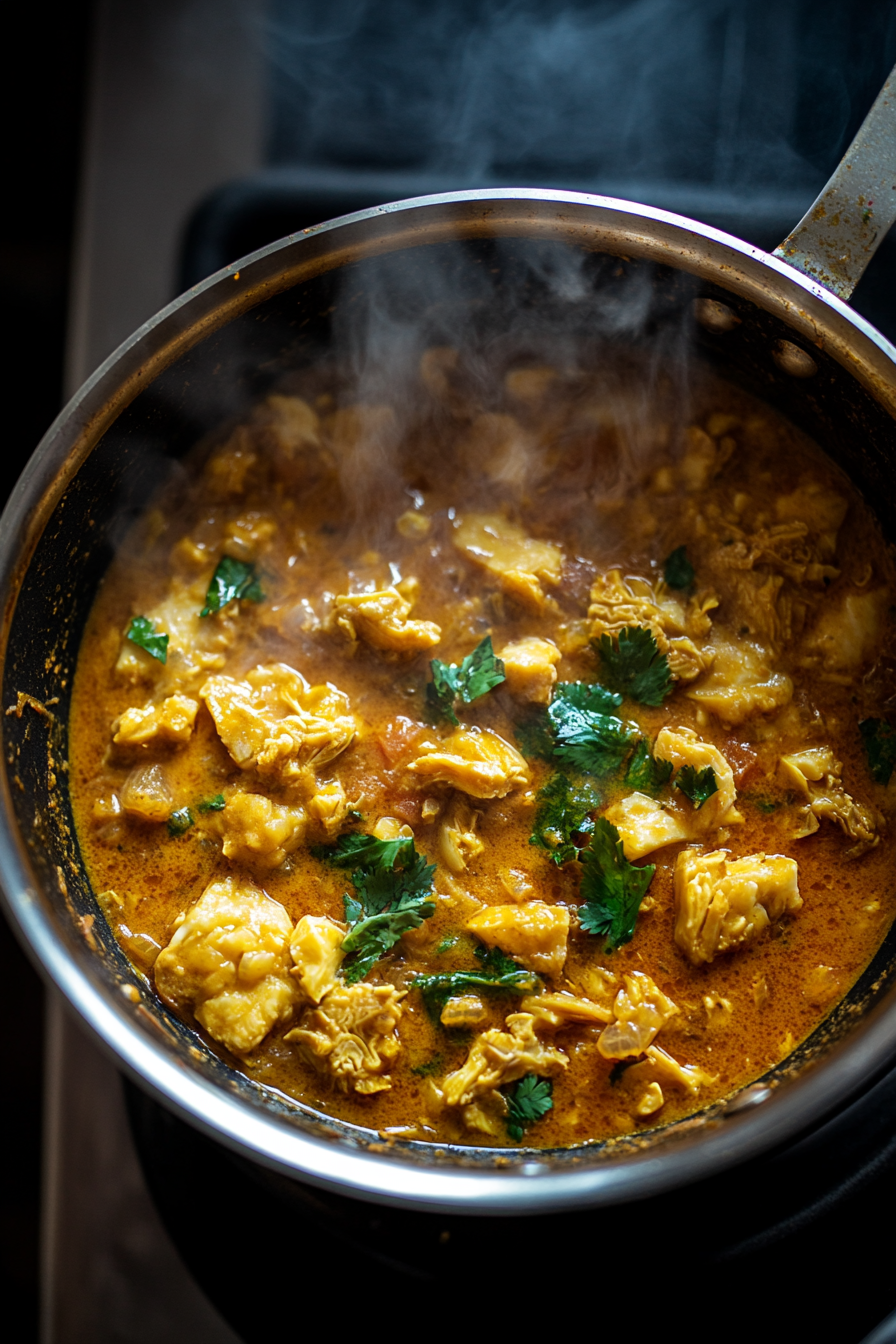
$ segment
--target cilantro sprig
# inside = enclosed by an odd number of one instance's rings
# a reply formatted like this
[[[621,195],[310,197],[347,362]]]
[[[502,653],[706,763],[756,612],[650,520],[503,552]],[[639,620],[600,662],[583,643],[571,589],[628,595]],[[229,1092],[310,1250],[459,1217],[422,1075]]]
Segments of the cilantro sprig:
[[[718,791],[718,783],[713,768],[709,765],[698,771],[693,765],[683,765],[679,770],[674,782],[674,787],[680,790],[691,802],[698,811],[706,801]]]
[[[597,683],[561,682],[556,685],[549,708],[532,716],[517,729],[517,737],[525,754],[567,765],[587,774],[606,775],[618,769],[639,736],[637,725],[624,721],[614,711],[621,705],[622,697]]]
[[[173,837],[181,836],[194,825],[195,819],[190,807],[183,807],[172,812],[169,817],[167,825],[169,834]]]
[[[525,969],[496,948],[488,949],[480,945],[474,952],[480,964],[478,968],[418,976],[412,981],[412,988],[420,992],[428,1014],[434,1022],[440,1021],[442,1009],[451,997],[474,990],[488,994],[505,993],[524,995],[539,993],[542,987],[541,979],[534,973]]]
[[[870,773],[875,782],[885,785],[888,784],[896,764],[896,731],[887,720],[870,718],[859,722],[859,730],[865,750]]]
[[[581,893],[586,903],[579,910],[580,924],[587,932],[606,937],[608,949],[615,949],[632,939],[640,906],[655,872],[655,864],[638,867],[626,860],[618,829],[603,817],[596,821],[589,845],[581,854],[582,872]]]
[[[590,834],[594,824],[592,814],[601,803],[600,794],[586,781],[574,782],[568,775],[558,772],[551,776],[538,794],[538,806],[529,843],[546,851],[550,859],[559,866],[578,857],[580,847],[574,843],[573,836]]]
[[[474,650],[463,659],[460,665],[447,664],[438,660],[431,660],[432,681],[426,687],[427,705],[436,719],[444,718],[456,727],[459,722],[455,709],[456,704],[468,705],[505,680],[504,662],[494,654],[491,636],[486,636]]]
[[[335,847],[313,851],[338,868],[351,868],[351,881],[356,894],[344,893],[345,920],[351,928],[341,944],[346,957],[341,969],[342,978],[350,985],[363,978],[395,944],[405,931],[418,927],[436,911],[431,885],[436,865],[427,863],[425,856],[418,854],[412,837],[384,840],[368,835],[348,835],[340,838]]]
[[[693,585],[695,577],[695,569],[687,557],[686,546],[682,545],[671,552],[664,563],[664,580],[668,587],[675,590],[687,590]]]
[[[226,801],[223,794],[220,793],[212,797],[201,801],[197,804],[197,810],[201,813],[220,811],[224,809],[226,805]]]
[[[145,651],[162,664],[166,664],[167,660],[168,634],[157,632],[152,621],[143,616],[134,616],[126,633],[126,638]]]
[[[518,1143],[522,1140],[525,1129],[544,1117],[553,1108],[552,1091],[552,1083],[550,1079],[540,1079],[534,1074],[527,1074],[504,1093],[507,1103],[506,1127],[509,1137]]]
[[[604,633],[595,647],[600,661],[603,680],[611,690],[647,706],[660,706],[673,689],[673,679],[666,656],[660,652],[652,631],[646,627],[634,626],[622,629],[616,639]]]
[[[672,763],[653,756],[646,741],[642,739],[637,745],[627,766],[624,781],[625,786],[651,796],[657,796],[666,785],[671,777],[674,768]]]
[[[207,592],[205,605],[199,614],[201,618],[222,610],[235,600],[245,599],[254,602],[260,602],[265,598],[257,577],[255,565],[235,559],[227,555],[223,555],[217,565]]]

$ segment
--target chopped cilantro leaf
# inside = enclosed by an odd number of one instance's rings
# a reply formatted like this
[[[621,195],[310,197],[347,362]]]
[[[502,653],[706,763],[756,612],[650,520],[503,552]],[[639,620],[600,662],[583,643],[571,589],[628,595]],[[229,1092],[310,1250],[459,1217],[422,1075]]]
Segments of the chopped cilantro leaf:
[[[678,788],[692,803],[698,811],[708,799],[718,791],[718,784],[712,766],[707,766],[698,772],[694,766],[684,765],[680,769],[674,783],[674,787]]]
[[[435,660],[431,662],[432,681],[427,685],[426,692],[428,706],[436,718],[444,718],[457,727],[459,721],[455,711],[455,703],[469,704],[505,680],[504,663],[494,654],[491,636],[486,636],[472,652],[464,658],[459,666]]]
[[[638,702],[652,706],[660,706],[673,689],[673,681],[666,656],[659,652],[654,635],[647,627],[625,627],[615,640],[606,634],[601,636],[597,649],[605,682],[613,690]]]
[[[538,795],[539,803],[529,843],[545,850],[554,863],[560,865],[578,857],[579,847],[573,842],[572,835],[589,833],[593,828],[592,812],[599,806],[601,799],[596,790],[587,783],[574,783],[565,774],[558,773],[551,776]]]
[[[534,1074],[527,1074],[504,1093],[508,1107],[506,1121],[508,1135],[516,1142],[521,1141],[525,1129],[545,1116],[553,1108],[552,1093],[552,1083],[550,1079],[540,1079]]]
[[[223,554],[217,565],[207,592],[205,605],[200,613],[200,617],[206,617],[215,612],[222,610],[234,600],[244,599],[259,603],[264,597],[257,578],[254,564],[243,562]]]
[[[340,971],[346,983],[353,984],[365,976],[406,931],[418,927],[436,911],[432,895],[432,879],[436,868],[416,851],[412,836],[386,841],[373,836],[356,834],[341,837],[335,846],[315,850],[316,855],[341,868],[350,868],[355,894],[344,894],[345,920],[351,927],[342,944],[342,949],[347,955]]]
[[[619,767],[639,733],[636,725],[625,722],[611,711],[619,706],[620,698],[599,685],[580,683],[559,683],[547,712],[554,734],[554,754],[556,758],[587,773],[606,774]]]
[[[201,813],[224,810],[225,804],[225,799],[223,794],[220,793],[210,798],[200,801],[197,806],[197,810]]]
[[[664,580],[669,588],[677,590],[689,589],[693,584],[695,576],[694,567],[687,558],[686,547],[683,545],[674,550],[667,558],[664,565]]]
[[[181,836],[194,825],[194,818],[192,812],[187,806],[171,813],[168,820],[168,834],[174,837]]]
[[[580,855],[583,869],[581,891],[586,903],[579,910],[580,925],[589,932],[607,937],[609,950],[631,940],[633,936],[639,908],[655,871],[655,864],[637,867],[626,860],[618,830],[603,817],[596,821],[589,845]]]
[[[528,717],[516,726],[515,731],[516,740],[524,756],[530,759],[549,761],[553,759],[554,749],[554,739],[549,718],[545,709],[531,712]]]
[[[156,632],[152,622],[144,616],[135,616],[131,621],[126,634],[127,639],[143,649],[163,665],[167,662],[167,648],[170,637],[166,634]]]
[[[522,995],[540,993],[541,981],[536,974],[523,968],[496,948],[489,949],[479,946],[475,953],[480,965],[475,969],[416,976],[411,987],[420,991],[427,1011],[432,1020],[438,1022],[447,999],[472,990],[488,993],[512,993]]]
[[[655,797],[669,781],[674,768],[672,763],[655,757],[651,754],[646,741],[642,739],[637,745],[627,767],[623,783],[628,787]]]
[[[411,1067],[410,1072],[415,1076],[423,1078],[427,1078],[438,1072],[442,1066],[443,1058],[442,1054],[436,1054],[429,1060],[416,1066]]]
[[[870,718],[859,723],[859,728],[868,761],[869,770],[873,779],[878,783],[886,785],[889,781],[896,765],[896,731],[886,720]]]

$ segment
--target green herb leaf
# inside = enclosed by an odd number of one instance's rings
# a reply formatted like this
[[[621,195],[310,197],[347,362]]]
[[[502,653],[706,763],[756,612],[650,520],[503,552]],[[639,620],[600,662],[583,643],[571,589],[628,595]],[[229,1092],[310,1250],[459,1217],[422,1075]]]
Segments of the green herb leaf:
[[[647,627],[628,627],[620,631],[616,640],[605,634],[601,636],[597,649],[604,679],[610,688],[638,702],[658,707],[673,689],[673,678],[665,655],[660,653],[652,632]]]
[[[523,755],[529,759],[552,761],[554,754],[554,737],[546,709],[532,712],[515,727],[515,737]]]
[[[163,665],[167,662],[167,649],[169,641],[169,635],[162,633],[157,633],[152,622],[144,616],[133,617],[126,633],[126,638],[143,649]]]
[[[694,766],[685,765],[680,768],[674,783],[674,787],[678,788],[692,803],[698,811],[708,799],[718,791],[718,784],[712,766],[707,766],[698,772]]]
[[[508,993],[523,995],[540,993],[543,984],[536,974],[521,967],[497,949],[487,949],[480,946],[475,954],[480,963],[480,968],[427,975],[418,975],[412,982],[411,987],[420,991],[428,1014],[434,1022],[439,1022],[442,1010],[449,999],[473,989],[489,994]]]
[[[621,703],[622,698],[598,684],[576,683],[559,683],[547,712],[554,734],[554,757],[589,774],[603,775],[618,769],[640,732],[636,725],[625,722],[611,711]]]
[[[668,782],[673,772],[673,763],[654,757],[651,753],[646,741],[642,739],[638,744],[628,764],[624,778],[624,784],[631,789],[656,797]]]
[[[184,807],[171,813],[168,820],[168,834],[174,837],[181,836],[194,825],[194,817],[189,807]]]
[[[352,867],[351,880],[357,894],[344,894],[345,918],[350,927],[341,948],[347,955],[340,972],[348,985],[362,979],[407,930],[418,927],[436,911],[432,893],[432,880],[436,865],[429,865],[424,856],[416,853],[412,836],[387,842],[365,834],[342,836],[335,847],[315,851],[336,867]]]
[[[888,784],[896,764],[896,731],[886,720],[871,718],[859,722],[859,728],[868,761],[869,770],[873,779],[880,784]]]
[[[516,1142],[522,1141],[524,1130],[542,1118],[553,1108],[552,1093],[552,1083],[550,1079],[540,1079],[534,1074],[527,1074],[503,1094],[507,1100],[508,1110],[506,1120],[507,1133]]]
[[[213,797],[199,802],[196,809],[201,813],[205,813],[223,810],[226,805],[224,795],[220,793]]]
[[[529,843],[545,850],[553,862],[560,865],[578,857],[579,848],[572,840],[574,834],[589,834],[593,828],[592,812],[600,805],[601,799],[596,790],[586,783],[574,783],[564,774],[558,773],[551,776],[538,795],[539,803]]]
[[[427,702],[436,717],[444,718],[456,726],[459,722],[454,707],[456,703],[469,704],[505,680],[504,662],[494,654],[491,636],[486,636],[472,653],[466,656],[459,665],[447,664],[433,659],[430,664],[433,679],[426,687]]]
[[[671,553],[667,558],[664,565],[664,580],[669,588],[677,590],[687,590],[694,584],[695,571],[693,566],[688,559],[685,546],[680,546]]]
[[[418,1077],[426,1078],[438,1073],[442,1066],[443,1062],[443,1058],[442,1054],[436,1054],[427,1061],[416,1066],[410,1068],[411,1074]]]
[[[626,860],[618,830],[603,817],[596,822],[589,846],[580,854],[583,869],[581,891],[586,903],[579,910],[580,925],[590,933],[607,936],[608,948],[615,949],[632,939],[639,909],[655,871],[655,865],[636,866]]]
[[[200,613],[200,617],[206,617],[215,612],[222,610],[233,601],[243,599],[258,602],[263,601],[264,595],[257,579],[255,565],[237,560],[224,554],[217,565],[207,592],[205,605]]]

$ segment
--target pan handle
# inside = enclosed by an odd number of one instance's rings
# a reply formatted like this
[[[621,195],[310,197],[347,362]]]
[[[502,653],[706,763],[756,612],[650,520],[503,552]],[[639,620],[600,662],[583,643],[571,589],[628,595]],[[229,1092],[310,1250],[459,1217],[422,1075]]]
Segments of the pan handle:
[[[773,251],[779,257],[842,299],[848,300],[881,242],[896,219],[896,71],[895,67],[825,188],[789,236]]]

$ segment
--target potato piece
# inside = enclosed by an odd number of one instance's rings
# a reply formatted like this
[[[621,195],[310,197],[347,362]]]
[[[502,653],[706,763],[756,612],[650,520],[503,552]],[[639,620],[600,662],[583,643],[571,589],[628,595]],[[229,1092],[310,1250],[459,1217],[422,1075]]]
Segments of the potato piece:
[[[176,930],[167,947],[157,956],[154,969],[155,987],[165,1002],[178,1012],[190,1009],[209,1034],[235,1053],[245,1054],[257,1047],[275,1024],[291,1017],[296,994],[290,973],[289,941],[293,924],[284,908],[247,880],[231,877],[210,884]]]
[[[221,811],[209,814],[207,825],[223,839],[223,855],[233,862],[269,868],[279,867],[288,855],[296,849],[304,838],[307,820],[305,812],[301,807],[278,804],[263,795],[248,793],[235,793]]]
[[[722,849],[702,854],[690,848],[678,855],[674,877],[676,921],[674,931],[675,942],[694,966],[712,962],[716,956],[743,946],[752,941],[772,922],[801,908],[796,861],[787,857],[757,854],[733,860]]]
[[[526,637],[505,646],[499,655],[504,664],[507,687],[514,696],[533,703],[546,705],[550,703],[552,689],[557,680],[556,664],[561,660],[561,652],[552,641],[534,637]]]
[[[561,974],[566,958],[570,919],[568,909],[537,900],[511,905],[488,905],[467,921],[466,927],[489,946],[497,946],[527,969],[556,978]]]
[[[199,702],[185,695],[173,695],[156,705],[151,703],[141,708],[130,708],[116,721],[113,741],[116,745],[138,747],[152,744],[165,745],[183,745],[189,740],[193,733]]]
[[[403,656],[412,656],[437,644],[441,637],[441,628],[433,622],[407,619],[413,605],[394,586],[374,592],[352,595],[342,595],[335,598],[335,624],[351,642],[362,640],[378,650]]]
[[[483,799],[504,797],[512,791],[527,784],[530,777],[526,761],[515,748],[494,732],[473,727],[456,729],[435,748],[430,749],[409,765],[409,769],[429,783],[446,783],[473,797]]]

